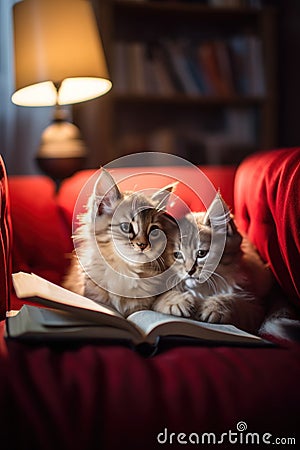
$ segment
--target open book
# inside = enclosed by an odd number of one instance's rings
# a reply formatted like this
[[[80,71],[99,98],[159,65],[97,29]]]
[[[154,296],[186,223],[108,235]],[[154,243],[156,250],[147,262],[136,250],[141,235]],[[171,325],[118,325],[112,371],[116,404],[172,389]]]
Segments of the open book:
[[[20,272],[13,275],[13,282],[17,296],[48,308],[24,305],[16,315],[8,315],[6,322],[6,338],[40,341],[57,340],[69,340],[100,339],[112,341],[127,341],[134,347],[146,343],[155,348],[161,338],[174,338],[177,342],[208,343],[214,344],[247,345],[261,346],[268,345],[267,341],[238,329],[230,325],[204,323],[180,317],[163,314],[149,310],[135,312],[125,319],[122,315],[113,309],[80,295],[74,293],[47,281],[37,275]]]

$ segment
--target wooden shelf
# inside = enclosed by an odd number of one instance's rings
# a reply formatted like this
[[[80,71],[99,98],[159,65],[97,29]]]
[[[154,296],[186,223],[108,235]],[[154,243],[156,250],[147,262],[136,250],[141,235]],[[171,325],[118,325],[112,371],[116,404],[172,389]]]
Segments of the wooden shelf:
[[[148,12],[146,13],[156,12],[159,14],[167,13],[168,14],[195,14],[203,16],[209,16],[215,18],[218,16],[222,16],[227,20],[229,16],[236,16],[234,17],[247,16],[258,17],[261,10],[260,8],[256,8],[244,6],[238,7],[214,7],[205,5],[201,5],[193,3],[181,2],[165,2],[161,1],[153,2],[142,2],[115,0],[114,3],[114,7],[120,12],[129,12],[135,14],[141,12]]]
[[[176,94],[171,96],[153,95],[118,94],[113,94],[113,101],[117,103],[137,104],[150,104],[160,106],[161,104],[173,106],[178,105],[208,107],[231,106],[235,107],[239,106],[243,107],[256,106],[261,106],[264,102],[266,97],[252,96],[209,97],[205,96],[191,96],[184,94]]]
[[[224,28],[228,34],[232,33],[236,30],[258,30],[260,19],[262,14],[261,9],[246,7],[214,7],[181,2],[149,2],[119,1],[117,0],[112,2],[113,8],[113,14],[115,18],[114,31],[117,38],[122,38],[129,39],[133,36],[137,36],[141,39],[153,38],[165,34],[172,36],[177,36],[183,34],[189,35],[192,28],[201,34],[202,25],[206,27],[208,24],[216,30],[220,27]],[[272,11],[271,6],[267,10]],[[152,24],[150,29],[148,24]]]
[[[135,142],[134,133],[138,140],[162,129],[174,130],[174,142],[177,142],[177,131],[183,127],[194,127],[195,133],[206,131],[206,118],[208,125],[208,133],[213,133],[216,123],[218,127],[222,120],[227,120],[231,125],[242,116],[249,117],[250,130],[254,129],[255,137],[254,142],[237,144],[234,140],[229,145],[229,149],[225,156],[226,163],[230,163],[230,150],[233,163],[246,154],[258,149],[270,148],[276,146],[277,138],[277,61],[276,48],[277,26],[276,7],[216,7],[183,1],[151,1],[113,0],[92,0],[111,73],[113,73],[114,47],[116,42],[132,45],[138,42],[145,46],[179,40],[190,42],[196,45],[206,40],[221,40],[227,42],[236,37],[243,36],[248,37],[257,36],[262,44],[265,78],[265,93],[261,95],[247,95],[241,94],[226,96],[191,95],[180,93],[167,95],[157,94],[135,94],[129,90],[119,93],[113,88],[111,92],[98,101],[97,112],[93,111],[97,125],[90,140],[93,144],[91,166],[98,166],[123,155],[122,143],[127,142],[126,132],[131,142]],[[193,144],[193,155],[197,154],[197,144]],[[91,129],[90,121],[85,128]],[[86,116],[82,112],[82,121]],[[220,135],[224,131],[220,126]],[[193,131],[189,137],[193,140]],[[149,92],[156,91],[149,87]],[[238,92],[244,92],[239,89],[234,90]]]

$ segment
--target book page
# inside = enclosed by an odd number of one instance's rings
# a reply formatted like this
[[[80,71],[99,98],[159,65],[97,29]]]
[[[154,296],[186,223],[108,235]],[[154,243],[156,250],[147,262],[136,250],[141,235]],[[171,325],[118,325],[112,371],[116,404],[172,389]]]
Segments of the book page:
[[[35,296],[41,296],[46,299],[51,300],[55,302],[72,306],[100,312],[114,316],[122,317],[117,311],[103,305],[99,304],[92,300],[63,288],[48,281],[34,274],[20,272],[12,275],[14,287],[19,298],[29,298]]]
[[[62,311],[28,305],[23,305],[16,315],[9,317],[6,322],[5,334],[6,338],[15,338],[28,341],[42,342],[55,341],[69,341],[77,340],[81,342],[85,340],[94,339],[117,340],[115,341],[125,340],[131,342],[135,342],[130,331],[125,329],[116,328],[111,326],[97,324],[83,320],[65,311]]]
[[[141,333],[137,326],[125,319],[120,313],[106,305],[99,304],[92,300],[54,284],[34,274],[20,272],[12,275],[14,287],[18,298],[27,298],[34,302],[50,307],[66,310],[80,316],[84,319],[101,324],[113,326],[117,328],[130,330],[134,338],[141,337]]]
[[[239,329],[232,325],[204,323],[186,318],[163,314],[153,311],[138,311],[129,316],[128,319],[142,329],[148,337],[149,342],[154,342],[158,336],[166,336],[170,335],[179,336],[192,337],[210,341],[252,343],[259,342],[263,342],[263,339]]]

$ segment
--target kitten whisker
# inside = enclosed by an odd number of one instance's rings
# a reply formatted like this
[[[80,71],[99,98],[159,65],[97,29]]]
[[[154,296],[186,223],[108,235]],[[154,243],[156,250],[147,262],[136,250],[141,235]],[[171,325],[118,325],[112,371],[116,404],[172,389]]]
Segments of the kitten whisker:
[[[203,273],[205,274],[209,274],[209,276],[206,281],[208,282],[213,289],[215,293],[220,292],[224,292],[228,291],[228,283],[224,277],[215,271],[213,272],[209,270],[204,270]]]
[[[173,273],[168,278],[166,282],[166,291],[169,290],[174,287],[174,286],[179,285],[180,281],[181,281],[177,274]]]
[[[162,256],[159,256],[157,259],[157,261],[159,265],[161,270],[164,270],[166,268],[166,264]]]
[[[206,282],[200,282],[199,278],[195,277],[194,279],[197,285],[198,285],[198,288],[201,292],[201,286],[208,286],[210,290],[214,293],[218,292],[217,291],[216,283],[215,282],[212,278],[212,273],[208,271],[203,271],[204,275],[209,274],[209,275],[205,281]]]
[[[183,239],[188,238],[188,236],[190,235],[186,234],[181,236]]]
[[[158,270],[156,271],[162,272],[164,270],[165,266],[163,259],[160,255],[157,259],[150,261],[150,266]]]
[[[137,198],[137,197],[135,194],[132,199],[131,208],[133,214],[133,218],[136,212]]]

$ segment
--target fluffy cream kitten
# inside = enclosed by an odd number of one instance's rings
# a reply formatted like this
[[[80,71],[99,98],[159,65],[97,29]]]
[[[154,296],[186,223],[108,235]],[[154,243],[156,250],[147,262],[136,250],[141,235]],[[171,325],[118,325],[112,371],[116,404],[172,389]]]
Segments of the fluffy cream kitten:
[[[121,192],[109,172],[103,169],[96,183],[92,194],[89,199],[86,212],[80,218],[80,225],[73,237],[76,250],[73,254],[70,269],[63,284],[67,289],[84,295],[98,302],[110,305],[126,317],[134,311],[151,308],[157,291],[162,292],[162,286],[159,286],[156,275],[163,273],[169,266],[171,262],[175,222],[165,211],[166,206],[174,185],[168,186],[150,195],[140,192]]]

